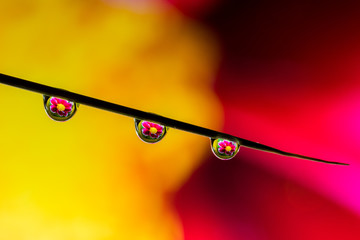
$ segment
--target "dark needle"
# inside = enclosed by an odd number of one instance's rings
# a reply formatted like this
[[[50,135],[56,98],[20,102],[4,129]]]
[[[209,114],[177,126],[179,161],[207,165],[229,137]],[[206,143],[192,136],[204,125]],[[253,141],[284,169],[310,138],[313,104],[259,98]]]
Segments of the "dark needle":
[[[37,83],[6,75],[0,73],[0,83],[32,91],[49,96],[53,96],[66,99],[77,103],[101,109],[128,116],[133,118],[155,122],[173,128],[193,133],[207,137],[217,139],[215,138],[233,139],[237,139],[242,146],[258,150],[286,156],[309,160],[331,164],[346,165],[349,164],[323,160],[319,159],[286,152],[261,144],[234,136],[225,133],[219,132],[169,118],[127,107],[79,94]]]

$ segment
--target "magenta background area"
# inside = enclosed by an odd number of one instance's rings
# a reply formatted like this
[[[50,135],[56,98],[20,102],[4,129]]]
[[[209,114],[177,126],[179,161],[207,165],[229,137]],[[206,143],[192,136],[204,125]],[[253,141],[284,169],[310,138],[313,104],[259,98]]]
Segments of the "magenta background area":
[[[189,11],[186,1],[174,1],[179,9],[207,26],[217,35],[222,52],[222,59],[214,88],[223,105],[225,117],[224,131],[237,136],[278,148],[283,150],[333,161],[348,162],[351,166],[337,166],[284,157],[242,148],[237,157],[229,161],[219,161],[209,153],[203,164],[176,195],[175,204],[182,220],[186,240],[217,239],[360,239],[360,169],[359,165],[360,121],[360,22],[359,12],[360,3],[343,1],[241,1],[236,0],[203,2],[205,11],[200,11],[202,5],[197,5],[195,11]]]

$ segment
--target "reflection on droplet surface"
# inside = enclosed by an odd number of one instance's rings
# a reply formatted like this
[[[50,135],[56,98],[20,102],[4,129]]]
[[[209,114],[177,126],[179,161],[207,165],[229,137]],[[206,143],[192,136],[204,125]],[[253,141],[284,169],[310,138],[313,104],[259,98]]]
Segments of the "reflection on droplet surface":
[[[222,160],[228,160],[234,157],[238,152],[239,151],[240,145],[237,141],[232,141],[225,139],[220,138],[214,139],[211,138],[211,148],[216,157]]]
[[[67,100],[58,98],[56,97],[52,97],[44,95],[43,99],[45,110],[48,116],[52,119],[56,121],[66,121],[73,117],[78,108],[78,104],[75,103]]]
[[[136,132],[140,139],[147,143],[156,143],[160,141],[166,134],[168,130],[168,127],[155,123],[144,120],[141,120],[135,119],[135,128]]]

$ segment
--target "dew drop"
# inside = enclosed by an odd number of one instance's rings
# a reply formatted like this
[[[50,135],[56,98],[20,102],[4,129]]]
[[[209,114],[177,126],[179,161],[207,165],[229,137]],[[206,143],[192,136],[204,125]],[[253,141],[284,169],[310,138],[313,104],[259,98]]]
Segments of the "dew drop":
[[[137,134],[140,139],[147,143],[156,143],[160,141],[166,134],[168,130],[168,127],[155,123],[144,120],[141,120],[135,119],[135,129]]]
[[[43,97],[44,107],[47,114],[50,118],[56,121],[66,121],[73,117],[76,112],[79,105],[76,103],[63,99],[55,97],[49,96],[44,95]]]
[[[211,147],[212,151],[216,157],[222,160],[227,160],[231,159],[238,153],[240,146],[240,145],[237,141],[233,141],[221,138],[219,138],[215,139],[211,138]]]

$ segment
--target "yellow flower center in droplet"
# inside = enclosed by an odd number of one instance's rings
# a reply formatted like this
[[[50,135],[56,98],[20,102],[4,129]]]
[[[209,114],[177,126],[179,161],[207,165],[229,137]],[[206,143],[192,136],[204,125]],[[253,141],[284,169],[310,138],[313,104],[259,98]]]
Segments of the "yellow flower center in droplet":
[[[154,127],[151,127],[150,130],[151,135],[152,134],[156,134],[158,130]]]
[[[57,108],[59,111],[64,111],[65,110],[65,106],[63,104],[59,104],[58,103]]]
[[[230,152],[232,149],[230,146],[226,146],[225,151]]]

